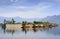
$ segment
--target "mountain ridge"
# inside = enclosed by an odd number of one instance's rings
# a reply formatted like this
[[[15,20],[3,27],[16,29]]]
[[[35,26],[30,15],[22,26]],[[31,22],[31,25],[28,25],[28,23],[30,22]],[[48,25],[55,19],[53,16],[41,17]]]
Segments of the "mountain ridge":
[[[0,16],[0,23],[3,23],[4,21],[4,19],[9,20],[13,19],[12,18],[17,22],[27,21],[28,22],[39,21],[46,21],[54,23],[58,23],[59,25],[60,21],[60,15],[55,15],[51,16],[48,16],[44,18],[27,18],[15,17],[4,17]]]

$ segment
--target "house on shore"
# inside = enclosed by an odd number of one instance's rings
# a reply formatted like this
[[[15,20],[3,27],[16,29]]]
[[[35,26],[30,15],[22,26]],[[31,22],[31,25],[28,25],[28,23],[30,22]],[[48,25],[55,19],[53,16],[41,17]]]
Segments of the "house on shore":
[[[28,29],[33,29],[33,24],[27,24],[24,26]]]
[[[22,24],[6,24],[6,30],[20,30],[22,26]]]
[[[55,25],[49,24],[25,24],[24,26],[21,24],[6,24],[6,30],[19,30],[23,28],[29,29],[38,28],[36,29],[40,28],[51,27]]]
[[[22,24],[6,24],[6,30],[19,30],[23,28],[21,27],[25,27],[27,29],[32,29],[33,25],[34,24],[27,24],[23,26]]]

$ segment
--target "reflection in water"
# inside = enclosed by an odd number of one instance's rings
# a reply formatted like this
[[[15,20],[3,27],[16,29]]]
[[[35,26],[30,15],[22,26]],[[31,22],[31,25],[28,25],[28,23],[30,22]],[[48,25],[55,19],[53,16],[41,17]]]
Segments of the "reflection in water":
[[[47,33],[56,35],[60,35],[60,26],[56,27],[57,28],[53,27],[53,28],[48,30],[47,32],[46,30]]]
[[[13,35],[15,31],[16,30],[5,30],[5,34],[7,32],[12,34]]]
[[[2,28],[5,34],[7,32],[8,33],[12,33],[12,36],[16,31],[20,31],[18,30],[25,32],[25,34],[30,30],[34,30],[32,31],[37,32],[38,30],[43,31],[45,31],[56,27],[57,26],[51,27],[38,27],[40,26],[36,27],[38,26],[34,26],[30,29],[30,28],[23,27],[20,29],[19,30],[15,29],[12,30],[12,29],[9,30],[8,28],[6,31],[6,26],[2,26]]]
[[[6,26],[2,26],[2,28],[5,34],[5,32]]]
[[[9,30],[10,29],[6,30],[6,27],[3,26],[3,27],[0,27],[0,39],[60,39],[60,35],[55,35],[55,34],[59,34],[60,32],[59,30],[60,30],[60,26],[58,30],[58,27],[35,27],[31,29],[30,28],[27,28],[26,27],[18,30],[15,29],[14,30],[11,30],[11,29]],[[4,33],[1,32],[4,31]],[[1,28],[3,28],[1,29]],[[2,29],[4,29],[2,30]]]

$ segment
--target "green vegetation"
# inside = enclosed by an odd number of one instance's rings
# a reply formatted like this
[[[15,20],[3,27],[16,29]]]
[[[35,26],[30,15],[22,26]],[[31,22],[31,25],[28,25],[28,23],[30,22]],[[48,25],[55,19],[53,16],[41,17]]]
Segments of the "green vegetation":
[[[4,24],[15,24],[15,22],[13,18],[12,17],[12,21],[6,21],[8,20],[4,19]]]
[[[11,22],[9,19],[8,21],[5,19],[4,18],[4,23],[2,24],[0,23],[1,26],[5,26],[5,24],[22,24],[24,26],[27,24],[35,24],[33,25],[38,24],[45,24],[48,25],[46,24],[51,25],[53,24],[54,26],[55,24],[47,22],[37,21],[30,22],[24,21],[21,22],[23,23],[19,22],[16,23],[14,19],[12,17]]]
[[[2,22],[1,24],[0,22],[0,26],[3,26]]]
[[[27,24],[27,21],[23,21],[22,23],[23,25]]]
[[[22,23],[23,25],[28,24],[49,24],[49,22],[48,22],[36,21],[32,22],[22,21]],[[19,23],[22,24],[20,22],[16,23],[15,23],[15,19],[14,21],[13,17],[11,21],[6,21],[8,20],[4,19],[4,24],[19,24]]]
[[[7,22],[5,18],[4,20],[4,24]]]
[[[49,24],[49,22],[43,22],[35,21],[32,23],[37,24]]]
[[[13,18],[12,19],[11,23],[14,24],[15,24],[15,22]]]

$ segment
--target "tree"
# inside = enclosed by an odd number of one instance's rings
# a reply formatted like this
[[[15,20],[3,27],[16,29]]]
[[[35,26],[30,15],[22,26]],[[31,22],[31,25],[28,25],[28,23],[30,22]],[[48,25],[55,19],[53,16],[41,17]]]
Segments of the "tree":
[[[34,24],[43,24],[43,22],[35,21],[34,20]]]
[[[14,25],[15,22],[13,18],[12,17],[12,22]]]
[[[5,18],[4,20],[4,24],[8,23],[7,22]]]
[[[25,21],[23,21],[22,24],[27,24],[27,22]]]

